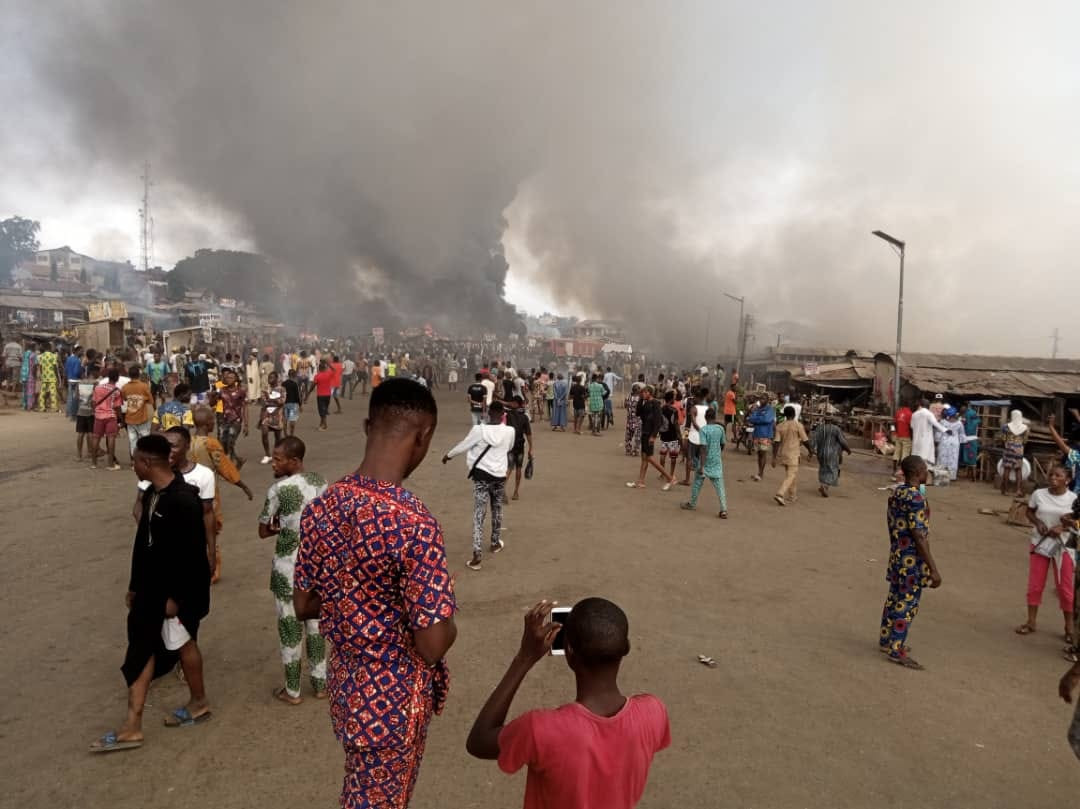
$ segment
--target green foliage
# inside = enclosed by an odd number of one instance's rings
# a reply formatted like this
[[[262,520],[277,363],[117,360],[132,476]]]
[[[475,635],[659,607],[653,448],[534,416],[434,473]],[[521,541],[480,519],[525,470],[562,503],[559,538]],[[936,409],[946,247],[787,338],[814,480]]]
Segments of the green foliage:
[[[37,237],[41,223],[16,216],[0,221],[0,283],[5,283],[10,280],[10,274],[18,262],[32,257],[40,247]]]
[[[180,300],[187,289],[208,289],[218,297],[235,298],[270,309],[277,307],[279,294],[273,282],[273,269],[268,259],[260,255],[241,251],[200,249],[193,256],[180,260],[168,275],[169,293],[172,298]]]

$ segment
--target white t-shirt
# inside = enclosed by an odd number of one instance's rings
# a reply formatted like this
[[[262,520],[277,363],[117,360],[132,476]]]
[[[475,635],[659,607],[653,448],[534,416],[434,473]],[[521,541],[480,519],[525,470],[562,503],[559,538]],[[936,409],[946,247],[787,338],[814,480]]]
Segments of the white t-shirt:
[[[201,500],[213,500],[215,496],[215,475],[211,469],[203,465],[196,463],[192,469],[182,475],[185,482],[199,489],[199,496]],[[141,481],[137,484],[140,491],[144,491],[151,487],[150,481]]]
[[[343,364],[343,374],[350,376],[354,374],[355,370],[355,362],[351,359],[346,359]]]
[[[784,409],[789,406],[795,409],[795,419],[796,421],[800,420],[802,407],[800,403],[790,402],[784,405]]]
[[[688,442],[695,445],[700,445],[700,439],[699,430],[706,425],[705,414],[708,410],[708,406],[704,404],[696,404],[694,407],[694,414],[688,434]]]
[[[484,378],[480,384],[484,386],[487,392],[486,397],[486,405],[490,406],[493,400],[493,395],[495,388],[495,383],[488,378]]]
[[[1035,510],[1037,518],[1050,529],[1061,524],[1061,517],[1071,513],[1073,504],[1077,497],[1076,493],[1068,489],[1061,495],[1053,495],[1047,487],[1033,491],[1028,503],[1029,507]],[[1033,546],[1038,544],[1042,538],[1033,526],[1030,542]]]

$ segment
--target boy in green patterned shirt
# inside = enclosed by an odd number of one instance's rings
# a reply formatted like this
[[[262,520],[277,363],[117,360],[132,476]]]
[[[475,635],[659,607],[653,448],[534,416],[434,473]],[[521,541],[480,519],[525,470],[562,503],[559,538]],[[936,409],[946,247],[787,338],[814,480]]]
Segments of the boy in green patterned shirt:
[[[301,647],[306,629],[306,648],[312,688],[317,699],[326,698],[326,644],[319,632],[318,620],[298,621],[293,604],[294,568],[300,539],[299,532],[302,512],[310,501],[322,495],[328,485],[321,476],[304,471],[305,443],[292,435],[277,441],[272,454],[272,467],[276,481],[269,489],[259,520],[259,536],[265,538],[276,535],[277,539],[270,580],[270,588],[275,597],[280,648],[285,671],[285,686],[274,691],[275,698],[292,705],[300,704],[301,662]]]

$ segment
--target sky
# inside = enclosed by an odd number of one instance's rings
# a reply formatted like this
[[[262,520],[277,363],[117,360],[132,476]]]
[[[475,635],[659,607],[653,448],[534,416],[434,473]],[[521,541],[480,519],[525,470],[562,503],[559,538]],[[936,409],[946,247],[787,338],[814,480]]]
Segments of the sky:
[[[330,307],[360,321],[387,311],[402,321],[434,320],[446,330],[515,327],[512,308],[623,319],[633,342],[682,360],[721,350],[735,340],[737,309],[722,293],[742,294],[759,324],[787,323],[809,341],[885,349],[894,342],[898,258],[869,232],[881,228],[906,241],[905,344],[909,350],[1049,355],[1054,328],[1064,355],[1080,355],[1074,262],[1080,253],[1080,48],[1080,7],[1067,2],[914,2],[895,7],[844,0],[745,4],[706,2],[516,6],[495,2],[297,5],[253,0],[125,3],[118,0],[60,0],[42,5],[0,0],[6,6],[0,35],[7,61],[0,101],[20,122],[0,130],[0,216],[17,214],[41,220],[43,245],[66,244],[97,257],[138,261],[139,176],[145,159],[154,166],[155,263],[167,265],[203,246],[258,250],[270,255],[296,292],[320,312]]]

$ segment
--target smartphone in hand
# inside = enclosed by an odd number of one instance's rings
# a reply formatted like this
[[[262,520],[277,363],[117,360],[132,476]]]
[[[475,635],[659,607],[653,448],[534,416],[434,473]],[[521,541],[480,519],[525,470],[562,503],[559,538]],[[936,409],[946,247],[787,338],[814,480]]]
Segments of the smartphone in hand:
[[[572,607],[566,606],[557,606],[552,608],[551,615],[551,621],[558,624],[562,627],[556,635],[552,645],[551,654],[554,655],[565,656],[565,624]]]

